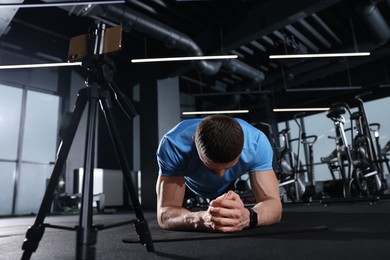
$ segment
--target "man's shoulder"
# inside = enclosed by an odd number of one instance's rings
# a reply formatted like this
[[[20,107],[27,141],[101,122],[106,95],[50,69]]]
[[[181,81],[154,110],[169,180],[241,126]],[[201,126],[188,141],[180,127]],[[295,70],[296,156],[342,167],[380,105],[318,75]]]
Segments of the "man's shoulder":
[[[195,129],[197,125],[198,125],[201,120],[202,119],[187,119],[180,122],[169,131],[168,134],[173,132],[177,132],[184,131],[190,129]]]
[[[239,118],[235,118],[241,126],[244,129],[248,129],[252,131],[258,132],[262,132],[257,128],[253,126],[253,125],[248,122],[244,120]]]
[[[188,120],[184,120],[179,123],[173,128],[165,134],[162,140],[161,145],[165,147],[165,149],[174,150],[184,152],[189,152],[192,148],[193,142],[192,137],[195,133],[197,125],[198,125],[200,120],[194,119],[190,119]]]
[[[265,134],[259,129],[254,126],[246,121],[242,119],[237,118],[236,120],[238,121],[241,126],[243,130],[244,134],[245,135],[250,138],[252,139],[253,138],[256,136],[256,137],[260,137]]]

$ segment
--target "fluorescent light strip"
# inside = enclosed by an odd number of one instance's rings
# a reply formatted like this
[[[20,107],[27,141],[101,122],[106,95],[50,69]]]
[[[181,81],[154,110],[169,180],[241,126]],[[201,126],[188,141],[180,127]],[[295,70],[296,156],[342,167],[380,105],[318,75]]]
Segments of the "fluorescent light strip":
[[[10,65],[0,65],[0,69],[13,69],[30,68],[38,68],[51,67],[55,67],[74,66],[81,66],[82,64],[82,62],[66,62],[62,63],[50,63],[32,64],[28,64]]]
[[[327,111],[330,109],[328,108],[281,108],[277,109],[273,109],[273,112],[297,112],[314,111]]]
[[[272,92],[268,90],[260,90],[258,91],[248,91],[230,92],[225,92],[209,93],[195,94],[191,95],[194,97],[211,96],[217,96],[232,95],[236,95],[245,94],[243,95],[252,94],[257,94],[261,93],[262,94],[267,94]]]
[[[179,61],[198,60],[206,60],[225,59],[234,59],[239,57],[236,55],[218,55],[216,56],[196,56],[182,57],[178,57],[158,58],[154,58],[136,59],[132,59],[131,62],[133,63],[137,63],[156,62],[175,61]]]
[[[226,110],[224,111],[202,111],[186,112],[182,112],[182,115],[196,115],[213,114],[232,114],[245,113],[249,113],[249,110]]]
[[[114,4],[122,4],[126,1],[122,0],[120,1],[95,1],[75,2],[59,2],[36,4],[0,4],[0,8],[31,8],[50,7],[71,6],[89,5],[93,5]]]
[[[354,53],[334,53],[314,54],[296,54],[276,55],[270,55],[269,58],[272,59],[279,59],[298,58],[315,58],[334,57],[345,57],[364,56],[369,56],[370,54],[370,52],[356,52]]]
[[[359,86],[350,86],[346,87],[328,87],[310,88],[302,88],[290,89],[286,89],[286,92],[297,92],[314,91],[334,91],[349,90],[360,89],[363,87]]]

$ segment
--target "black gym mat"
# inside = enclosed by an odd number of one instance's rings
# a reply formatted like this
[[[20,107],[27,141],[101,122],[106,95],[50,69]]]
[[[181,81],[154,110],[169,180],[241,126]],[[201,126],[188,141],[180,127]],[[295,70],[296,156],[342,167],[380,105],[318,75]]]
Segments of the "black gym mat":
[[[237,237],[242,237],[259,236],[294,233],[305,232],[314,232],[327,230],[327,226],[306,226],[302,225],[290,224],[285,222],[281,222],[273,225],[268,226],[264,226],[252,229],[246,229],[239,232],[227,233],[200,232],[198,231],[180,231],[164,230],[159,227],[156,220],[150,220],[148,223],[149,228],[152,238],[153,242],[164,242],[185,241],[196,240],[219,239]],[[134,232],[129,236],[121,240],[126,243],[139,243],[138,233]]]

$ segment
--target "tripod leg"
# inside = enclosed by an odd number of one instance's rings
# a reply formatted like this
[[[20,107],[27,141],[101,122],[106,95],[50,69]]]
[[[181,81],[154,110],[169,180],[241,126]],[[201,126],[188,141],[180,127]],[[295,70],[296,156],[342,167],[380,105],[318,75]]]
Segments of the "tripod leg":
[[[88,111],[88,119],[87,124],[84,163],[83,185],[82,190],[81,210],[80,214],[79,225],[77,229],[76,240],[77,247],[76,252],[76,259],[82,259],[84,260],[95,259],[95,245],[97,241],[97,230],[93,226],[92,215],[93,211],[92,207],[93,197],[93,183],[94,159],[95,147],[96,125],[99,95],[99,89],[95,86],[90,87],[90,99]]]
[[[101,103],[103,112],[105,117],[109,132],[111,136],[116,154],[118,158],[120,166],[122,170],[124,179],[137,218],[138,220],[135,225],[138,234],[140,238],[140,242],[145,245],[148,251],[154,252],[154,247],[153,243],[147,222],[144,216],[138,199],[138,195],[134,189],[133,181],[131,178],[131,172],[123,146],[111,112],[112,106],[111,101],[109,98],[109,93],[107,93]]]
[[[68,155],[79,123],[87,102],[84,94],[84,90],[81,90],[77,99],[73,114],[68,126],[64,134],[63,140],[60,145],[57,155],[57,159],[48,185],[46,190],[34,223],[28,230],[22,248],[24,250],[22,259],[30,259],[33,252],[35,252],[44,233],[44,227],[43,223],[47,213],[49,212],[53,198],[55,190],[57,184],[64,164]]]

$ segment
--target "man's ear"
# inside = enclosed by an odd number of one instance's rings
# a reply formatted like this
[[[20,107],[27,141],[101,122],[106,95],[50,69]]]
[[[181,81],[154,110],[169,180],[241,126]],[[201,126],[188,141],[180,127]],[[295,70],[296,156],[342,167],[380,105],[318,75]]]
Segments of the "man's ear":
[[[193,134],[192,139],[195,143],[195,135],[194,136]]]

